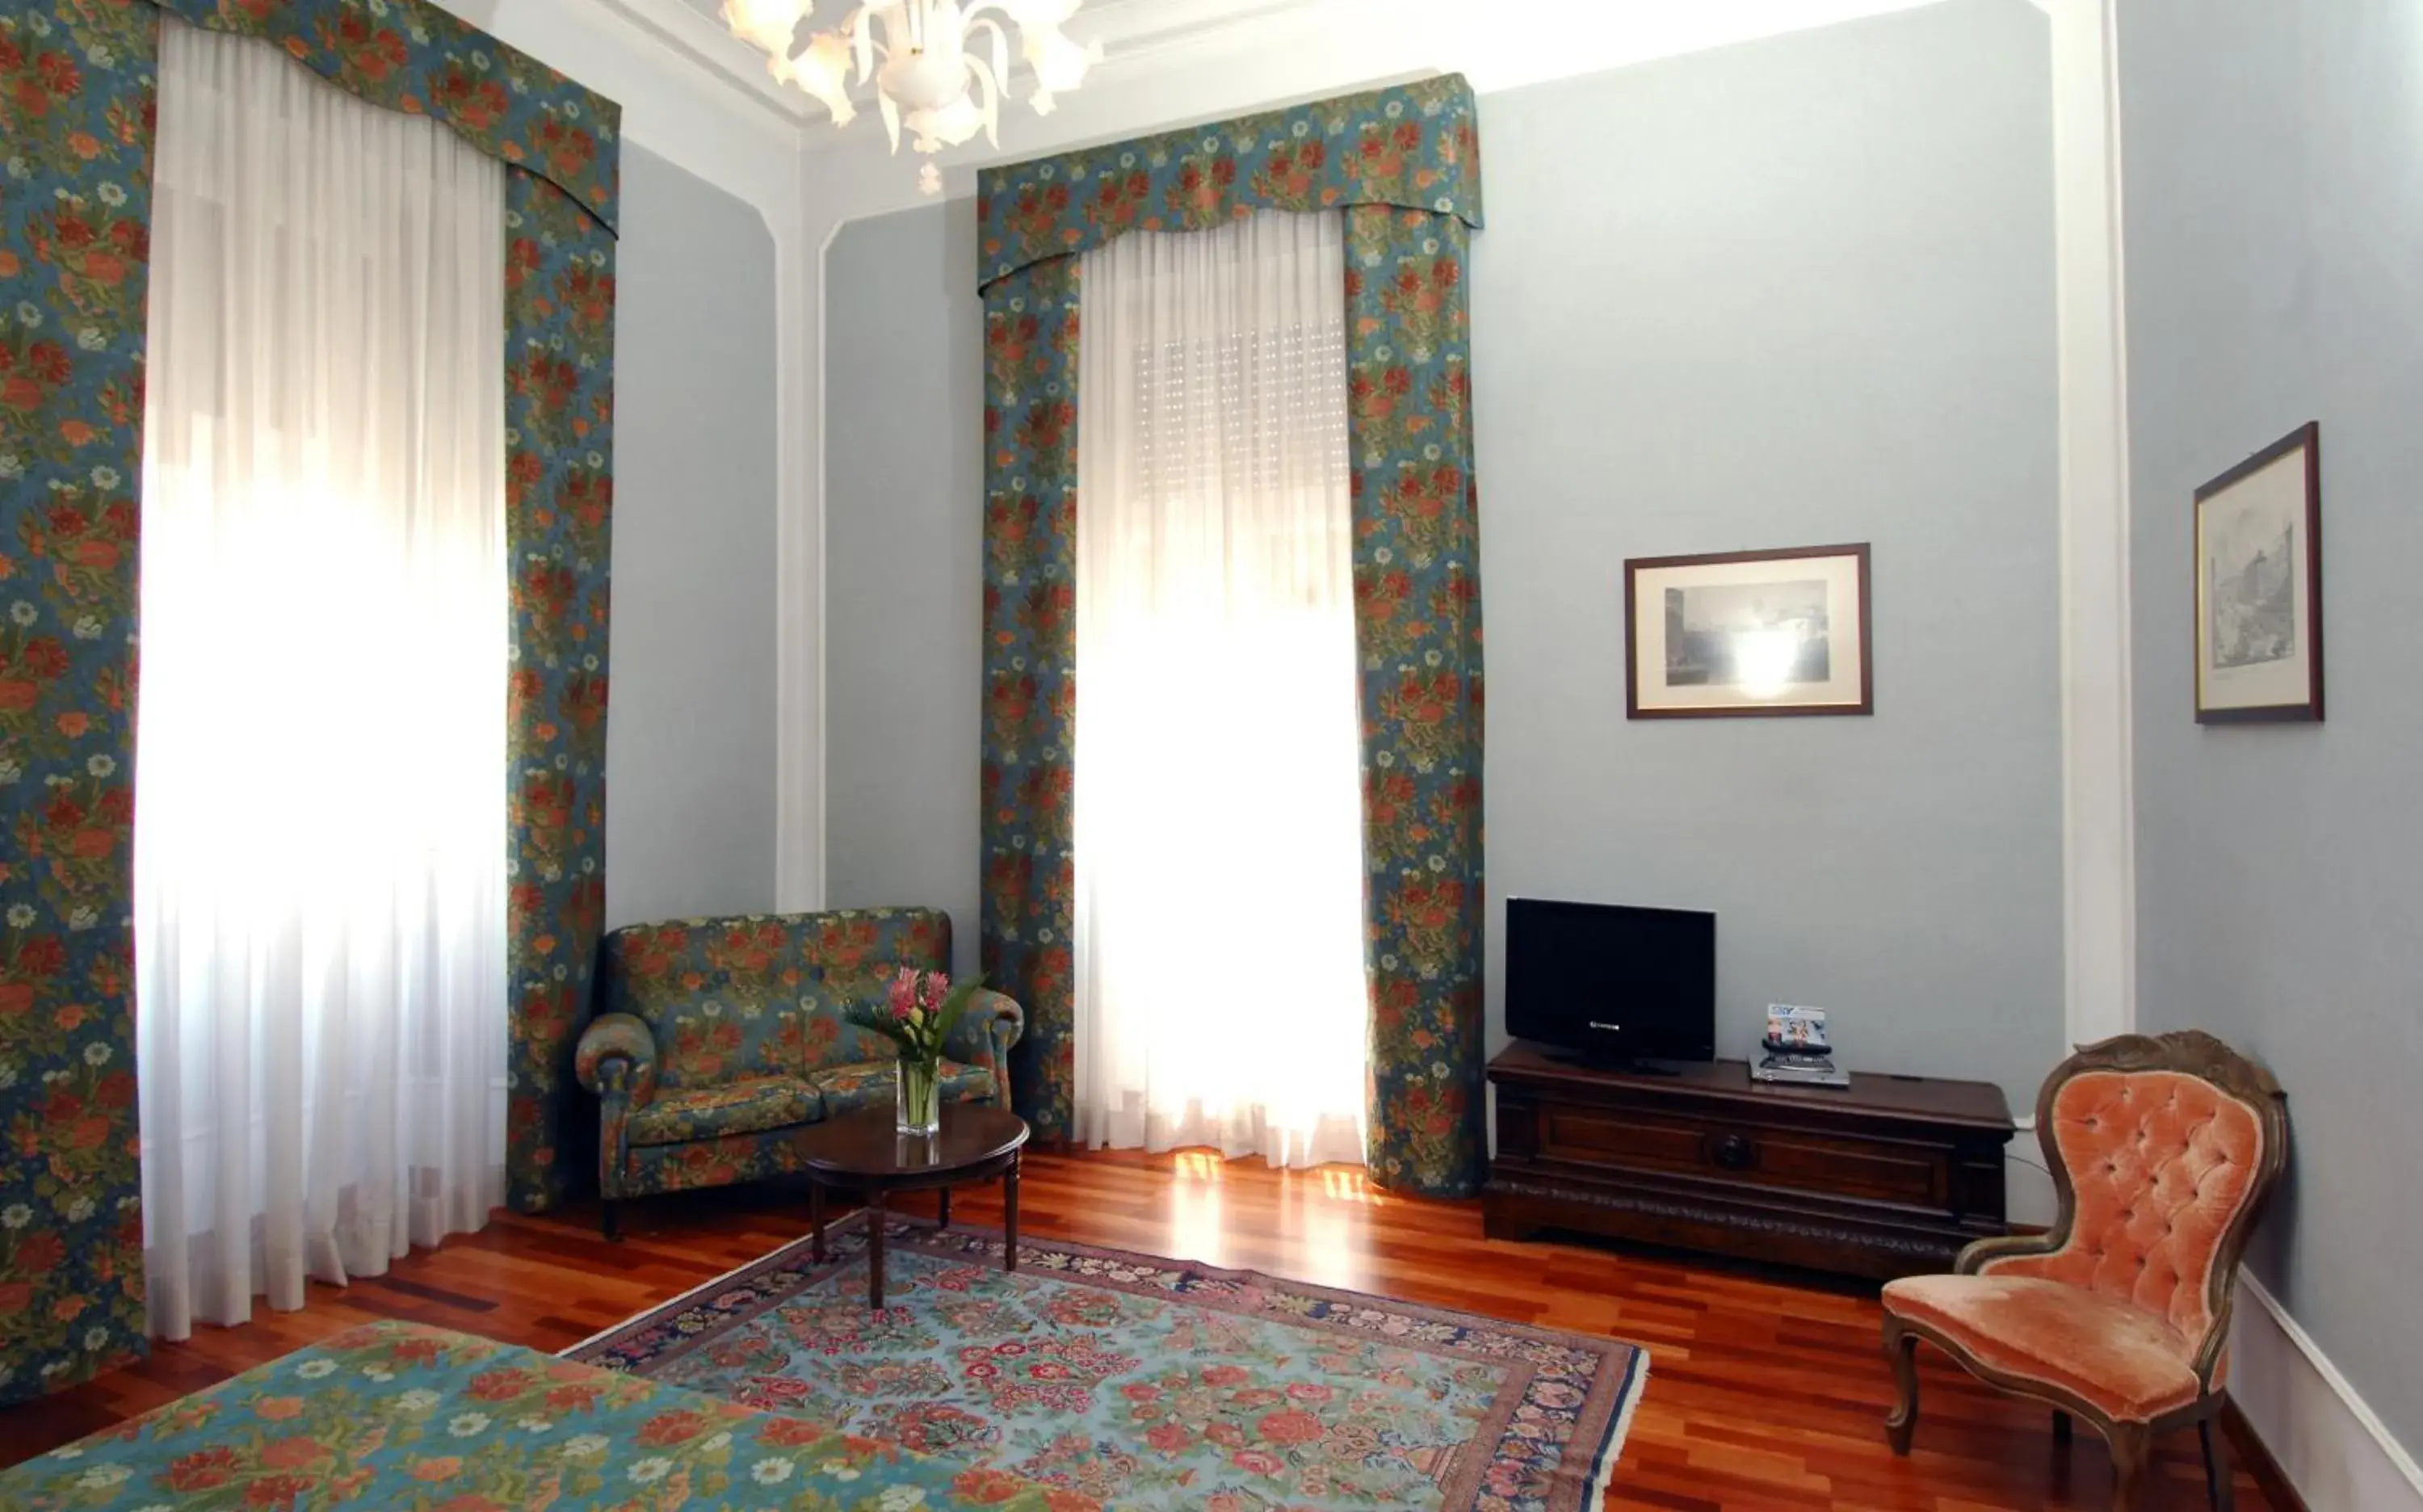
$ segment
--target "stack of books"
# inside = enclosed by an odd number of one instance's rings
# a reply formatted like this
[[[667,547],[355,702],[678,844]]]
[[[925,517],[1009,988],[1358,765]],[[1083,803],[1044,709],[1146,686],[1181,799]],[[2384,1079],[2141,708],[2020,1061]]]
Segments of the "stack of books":
[[[1827,1033],[1827,1012],[1824,1009],[1785,1005],[1770,1005],[1763,1058],[1751,1066],[1752,1078],[1766,1082],[1841,1088],[1849,1086],[1850,1074],[1835,1068]]]

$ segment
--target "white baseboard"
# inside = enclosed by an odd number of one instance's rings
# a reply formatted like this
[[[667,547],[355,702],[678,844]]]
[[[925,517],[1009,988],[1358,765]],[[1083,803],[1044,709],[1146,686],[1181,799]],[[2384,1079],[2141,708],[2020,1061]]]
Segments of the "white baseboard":
[[[2234,1310],[2228,1389],[2247,1421],[2312,1512],[2423,1512],[2423,1471],[2291,1315],[2251,1274],[2241,1271],[2239,1306]]]

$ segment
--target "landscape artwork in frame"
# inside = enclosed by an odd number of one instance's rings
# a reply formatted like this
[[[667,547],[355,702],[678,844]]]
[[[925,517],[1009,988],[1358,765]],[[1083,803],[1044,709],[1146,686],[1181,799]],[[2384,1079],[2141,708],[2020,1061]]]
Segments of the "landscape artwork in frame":
[[[2194,496],[2195,618],[2195,718],[2200,724],[2323,719],[2323,675],[2321,644],[2319,426],[2311,422],[2197,489]]]
[[[1625,562],[1628,716],[1637,719],[1873,713],[1873,682],[1869,603],[1869,547],[1864,544],[1637,559]]]

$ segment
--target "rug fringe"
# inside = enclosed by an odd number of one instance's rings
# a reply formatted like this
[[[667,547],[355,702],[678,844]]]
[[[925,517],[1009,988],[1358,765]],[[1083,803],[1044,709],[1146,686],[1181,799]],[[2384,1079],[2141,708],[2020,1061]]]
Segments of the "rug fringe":
[[[1633,1359],[1627,1368],[1621,1406],[1592,1463],[1590,1481],[1585,1493],[1584,1505],[1592,1512],[1603,1512],[1607,1496],[1612,1491],[1615,1473],[1636,1409],[1645,1395],[1651,1358],[1649,1349],[1633,1344]]]

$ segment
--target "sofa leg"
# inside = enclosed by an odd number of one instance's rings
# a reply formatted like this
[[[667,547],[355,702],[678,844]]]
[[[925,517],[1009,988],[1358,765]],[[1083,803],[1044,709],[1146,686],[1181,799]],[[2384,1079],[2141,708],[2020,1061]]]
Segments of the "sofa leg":
[[[602,1202],[601,1230],[604,1238],[609,1242],[620,1243],[623,1237],[620,1225],[619,1200],[608,1199]]]
[[[1886,1421],[1889,1444],[1894,1456],[1908,1456],[1918,1412],[1919,1380],[1914,1358],[1919,1338],[1904,1329],[1898,1318],[1888,1313],[1883,1329],[1883,1348],[1895,1383],[1897,1399]]]

